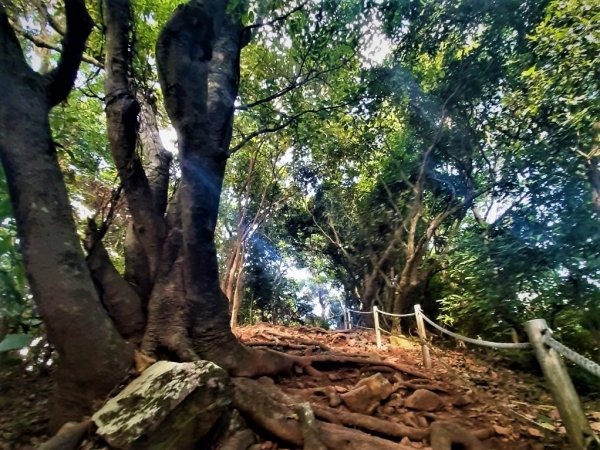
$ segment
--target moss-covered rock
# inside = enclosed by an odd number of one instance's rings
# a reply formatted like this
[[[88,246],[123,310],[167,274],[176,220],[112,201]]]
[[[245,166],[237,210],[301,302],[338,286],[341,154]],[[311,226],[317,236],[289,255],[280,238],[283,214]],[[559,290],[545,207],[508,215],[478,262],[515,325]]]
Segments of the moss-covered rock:
[[[165,361],[159,361],[148,368],[119,394],[107,402],[92,418],[98,428],[97,433],[113,447],[122,450],[147,449],[175,449],[182,450],[191,449],[213,426],[230,402],[231,396],[230,382],[226,372],[216,364],[206,361],[200,361],[188,363],[177,363]]]

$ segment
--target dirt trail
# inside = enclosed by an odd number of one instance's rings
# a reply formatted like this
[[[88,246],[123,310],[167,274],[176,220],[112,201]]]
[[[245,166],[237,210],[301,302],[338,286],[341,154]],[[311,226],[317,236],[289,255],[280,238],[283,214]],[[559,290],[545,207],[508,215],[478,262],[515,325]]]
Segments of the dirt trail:
[[[365,330],[343,331],[329,331],[312,327],[292,328],[261,324],[238,328],[236,332],[239,338],[249,346],[267,348],[310,358],[311,365],[286,376],[236,382],[241,389],[246,385],[253,393],[263,388],[265,395],[284,395],[288,405],[310,405],[321,431],[341,440],[351,438],[355,429],[373,435],[372,448],[431,449],[432,441],[448,439],[466,449],[522,450],[565,449],[569,448],[557,411],[540,377],[522,372],[516,373],[497,364],[501,354],[492,355],[484,360],[470,349],[432,347],[433,370],[425,370],[422,365],[420,347],[416,339],[403,337],[384,338],[384,349],[377,349],[373,332]],[[46,417],[50,382],[49,377],[26,373],[18,366],[0,373],[0,450],[32,449],[46,438]],[[258,424],[249,424],[260,440],[252,450],[289,449],[302,448],[276,439]],[[600,402],[587,401],[588,416],[595,431],[600,432]],[[301,416],[305,411],[298,409],[292,413]]]
[[[431,347],[433,367],[429,372],[422,367],[420,346],[415,338],[402,337],[384,338],[384,349],[376,348],[374,332],[366,330],[337,332],[308,327],[292,328],[260,324],[237,329],[238,336],[248,345],[262,346],[300,355],[362,355],[381,360],[382,365],[341,365],[325,363],[323,367],[313,364],[321,372],[313,375],[299,375],[277,379],[276,384],[289,394],[310,401],[317,417],[327,421],[337,421],[404,444],[410,448],[431,448],[429,439],[419,439],[420,435],[400,438],[389,431],[376,428],[367,420],[360,421],[348,419],[350,403],[342,400],[366,379],[379,372],[393,388],[393,392],[377,403],[372,410],[359,412],[365,418],[369,417],[415,430],[427,429],[435,420],[457,424],[482,440],[484,448],[501,450],[540,449],[565,449],[569,447],[558,413],[540,377],[503,368],[496,363],[500,355],[485,362],[465,347],[454,350]],[[597,402],[587,402],[588,416],[596,432],[600,431],[600,414]],[[411,368],[416,372],[423,372],[427,377],[419,377],[394,369],[392,365]],[[263,448],[279,448],[276,443],[266,442]],[[436,396],[423,395],[423,390],[434,393]],[[442,401],[436,405],[436,398]]]

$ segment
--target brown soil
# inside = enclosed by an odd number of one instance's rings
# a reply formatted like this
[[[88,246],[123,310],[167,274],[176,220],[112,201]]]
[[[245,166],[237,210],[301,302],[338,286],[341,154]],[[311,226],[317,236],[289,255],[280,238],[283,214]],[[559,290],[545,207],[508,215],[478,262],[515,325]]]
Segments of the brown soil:
[[[0,367],[0,450],[27,450],[32,449],[48,438],[47,429],[49,420],[48,413],[48,401],[51,390],[51,377],[47,374],[43,375],[37,372],[29,372],[23,367],[14,363],[8,367],[4,366]]]
[[[290,328],[260,324],[250,327],[237,328],[236,333],[243,342],[254,347],[265,347],[312,359],[310,370],[274,379],[275,384],[291,399],[303,404],[310,403],[317,419],[347,426],[402,444],[405,448],[430,449],[429,431],[433,422],[449,422],[480,438],[487,449],[510,450],[569,449],[559,417],[541,378],[524,372],[516,372],[500,367],[497,355],[483,359],[469,349],[432,347],[433,370],[428,371],[423,368],[419,343],[411,338],[394,338],[392,344],[386,337],[384,349],[377,349],[373,332],[365,330],[346,332],[327,331],[312,327]],[[48,376],[30,373],[18,366],[0,370],[0,450],[31,449],[48,437],[46,433],[50,380]],[[372,412],[351,413],[341,399],[345,393],[354,389],[359,381],[380,373],[393,387],[393,392],[375,405]],[[443,401],[441,407],[429,412],[408,408],[404,402],[415,390],[424,388],[437,394]],[[253,426],[262,450],[301,448],[278,440],[258,426]],[[600,432],[600,411],[598,402],[584,401],[592,427]]]
[[[373,331],[363,330],[342,333],[306,327],[296,329],[261,324],[238,329],[238,336],[247,344],[266,344],[275,349],[297,354],[366,354],[385,363],[396,363],[426,373],[432,378],[428,381],[393,370],[386,366],[359,366],[315,367],[326,373],[326,377],[300,375],[278,379],[276,383],[285,391],[301,395],[315,405],[330,406],[325,386],[339,392],[350,390],[362,379],[379,372],[391,382],[404,385],[395,392],[403,399],[420,387],[425,387],[443,398],[445,406],[434,412],[414,411],[393,400],[383,401],[371,415],[388,422],[414,426],[418,424],[428,426],[435,421],[451,421],[483,438],[485,448],[501,450],[550,449],[569,449],[564,429],[550,395],[540,377],[524,372],[516,372],[502,367],[498,363],[501,353],[484,359],[468,348],[447,348],[431,347],[433,367],[429,372],[423,368],[420,346],[416,339],[404,337],[385,338],[383,349],[377,349]],[[596,432],[600,431],[600,402],[583,399],[584,405],[593,428]],[[428,448],[428,440],[410,440],[406,438],[393,440],[415,448]],[[264,448],[278,448],[277,443],[266,441]],[[343,404],[336,409],[347,411]],[[304,344],[304,350],[294,348]]]

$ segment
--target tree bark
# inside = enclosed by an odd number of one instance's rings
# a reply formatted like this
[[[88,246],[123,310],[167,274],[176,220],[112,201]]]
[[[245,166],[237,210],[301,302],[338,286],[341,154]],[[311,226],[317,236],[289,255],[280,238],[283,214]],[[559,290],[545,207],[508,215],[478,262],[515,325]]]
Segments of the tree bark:
[[[244,271],[243,267],[244,263],[244,257],[242,253],[239,264],[239,268],[235,278],[235,284],[233,293],[231,313],[231,320],[230,325],[232,329],[237,327],[238,323],[238,318],[242,303],[243,299],[244,283]]]
[[[106,57],[105,61],[106,79],[105,83],[106,99],[107,133],[111,151],[123,188],[133,223],[136,237],[139,241],[144,252],[150,280],[154,279],[159,262],[161,246],[165,231],[163,218],[156,210],[151,189],[140,159],[136,151],[137,141],[139,104],[129,82],[131,57],[129,40],[130,24],[130,0],[105,0],[103,7],[106,42]]]
[[[143,152],[143,165],[152,195],[155,211],[161,216],[165,214],[168,201],[169,172],[172,159],[172,155],[164,146],[160,137],[157,119],[157,113],[156,98],[150,94],[138,95],[138,100],[141,107],[139,136]]]
[[[190,1],[176,10],[160,34],[156,51],[160,82],[165,98],[166,109],[178,134],[182,173],[179,195],[181,211],[185,290],[191,317],[191,335],[195,349],[200,356],[215,362],[235,374],[248,374],[263,370],[271,363],[238,342],[230,329],[227,303],[219,285],[218,266],[214,237],[221,190],[231,134],[234,101],[237,94],[239,75],[239,56],[242,45],[242,26],[225,18],[225,5],[221,2]]]
[[[95,223],[90,219],[86,232],[85,246],[88,253],[87,264],[98,289],[102,302],[122,337],[138,343],[141,338],[145,324],[145,319],[140,298],[130,284],[122,278],[114,266],[103,244],[98,236]]]
[[[226,271],[222,289],[227,299],[231,302],[234,296],[236,281],[239,274],[241,259],[243,251],[243,243],[241,242],[242,236],[240,233],[240,229],[238,226],[238,231],[234,245],[228,257],[228,260],[226,266]]]
[[[588,179],[591,187],[592,201],[595,212],[600,215],[600,120],[592,126],[593,134],[592,149],[588,156],[585,166]]]
[[[172,156],[164,147],[161,140],[156,116],[157,110],[154,97],[149,94],[142,95],[138,93],[138,101],[141,107],[139,118],[140,127],[139,132],[139,138],[143,153],[143,170],[147,175],[147,179],[151,193],[153,206],[157,215],[161,220],[166,211],[168,201],[169,173]],[[125,279],[133,286],[145,305],[149,300],[154,282],[148,265],[145,251],[133,221],[129,222],[125,238]]]
[[[4,8],[0,5],[0,79],[0,153],[7,179],[28,278],[34,298],[47,329],[49,341],[55,346],[58,356],[55,393],[51,426],[55,428],[66,421],[90,412],[93,401],[103,397],[123,378],[132,360],[132,350],[120,337],[100,302],[85,261],[51,135],[48,118],[49,109],[65,98],[73,85],[87,36],[91,30],[92,25],[83,1],[69,0],[66,3],[67,33],[59,66],[44,78],[30,69],[25,60],[17,39],[7,20]]]
[[[600,156],[596,156],[589,159],[586,164],[586,170],[589,182],[590,182],[592,197],[592,202],[595,212],[600,215]]]

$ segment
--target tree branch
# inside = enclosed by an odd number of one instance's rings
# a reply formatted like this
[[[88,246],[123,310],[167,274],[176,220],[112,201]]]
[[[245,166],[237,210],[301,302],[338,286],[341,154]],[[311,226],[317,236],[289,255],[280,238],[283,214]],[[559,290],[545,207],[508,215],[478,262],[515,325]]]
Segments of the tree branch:
[[[47,96],[50,107],[54,106],[62,101],[66,99],[75,81],[85,47],[85,43],[93,27],[93,22],[86,8],[84,0],[66,0],[65,5],[67,27],[67,31],[63,40],[62,52],[57,67],[44,77]]]
[[[292,81],[286,87],[275,93],[261,99],[236,107],[236,110],[248,110],[252,108],[272,101],[283,96],[294,89],[299,88],[313,81],[318,79],[324,75],[333,72],[342,68],[355,56],[357,52],[354,52],[350,58],[344,58],[340,64],[320,71],[314,71],[310,68],[300,81],[297,81],[301,76],[302,67],[304,66],[307,55],[305,55],[301,62],[301,69],[299,74],[293,77]]]
[[[286,19],[293,14],[303,9],[308,3],[307,0],[296,7],[287,12],[282,15],[275,18],[267,22],[263,22],[260,20],[253,24],[246,26],[245,29],[250,30],[255,28],[259,28],[265,26],[271,26],[278,22]]]
[[[265,127],[255,131],[243,137],[241,141],[235,146],[231,147],[229,151],[230,155],[236,152],[245,146],[249,142],[255,138],[263,134],[272,133],[280,130],[288,126],[293,123],[301,117],[307,114],[317,114],[321,112],[324,112],[342,108],[362,99],[360,98],[356,98],[340,104],[314,109],[310,109],[302,111],[292,116],[288,116],[286,120],[276,125],[269,127]]]
[[[62,49],[59,45],[54,44],[38,36],[28,32],[17,24],[11,21],[11,25],[13,28],[19,35],[28,40],[38,47],[47,49],[61,53]],[[82,61],[95,66],[103,69],[104,67],[103,63],[95,58],[84,53],[82,56]]]
[[[66,34],[66,30],[64,26],[50,14],[46,6],[39,0],[33,0],[34,5],[43,16],[50,26],[58,33],[63,36]]]

